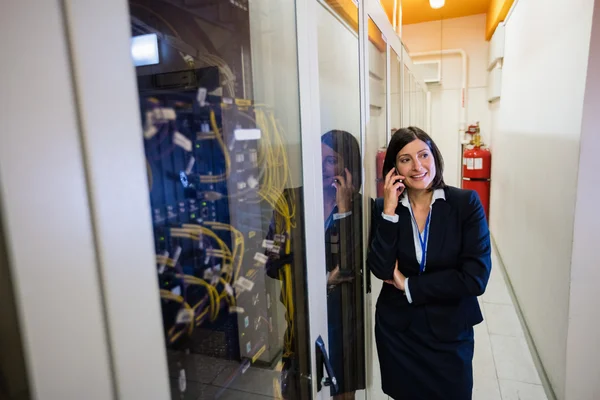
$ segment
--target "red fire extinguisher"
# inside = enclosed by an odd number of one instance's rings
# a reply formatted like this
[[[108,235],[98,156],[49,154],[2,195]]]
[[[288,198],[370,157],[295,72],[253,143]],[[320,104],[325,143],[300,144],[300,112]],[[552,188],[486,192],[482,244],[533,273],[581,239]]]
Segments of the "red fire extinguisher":
[[[469,133],[473,135],[472,144],[465,149],[463,156],[463,175],[462,188],[476,191],[480,198],[487,218],[489,219],[490,185],[491,187],[491,152],[481,141],[479,123],[469,126]]]
[[[377,151],[376,158],[376,165],[377,197],[383,197],[384,193],[384,185],[383,168],[386,152],[386,148],[381,148]]]

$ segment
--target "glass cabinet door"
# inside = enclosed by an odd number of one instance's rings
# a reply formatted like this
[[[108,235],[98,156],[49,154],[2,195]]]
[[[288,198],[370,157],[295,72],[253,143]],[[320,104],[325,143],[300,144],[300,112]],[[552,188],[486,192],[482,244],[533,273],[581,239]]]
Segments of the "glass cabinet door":
[[[372,204],[373,199],[383,196],[383,157],[387,143],[388,130],[387,121],[387,98],[386,94],[387,86],[386,71],[387,65],[386,47],[375,40],[370,40],[367,44],[368,64],[369,88],[369,104],[370,112],[367,129],[365,156],[366,190],[365,194],[369,200],[369,212],[365,220],[370,224]],[[374,335],[371,333],[371,361],[372,381],[371,388],[380,396],[384,394],[380,392],[381,380],[379,362],[374,344]],[[382,286],[382,280],[371,278],[370,282],[372,296],[378,296]],[[369,36],[373,38],[381,37],[381,32],[378,26],[369,17]],[[375,312],[376,300],[372,299],[369,303],[370,326],[372,331],[375,324]]]
[[[309,398],[310,355],[312,350],[307,330],[306,279],[301,151],[294,3],[271,0],[256,1],[216,2],[212,6],[196,2],[179,3],[154,0],[130,0],[130,13],[133,57],[136,67],[144,145],[156,252],[157,292],[161,300],[164,333],[173,398]]]
[[[362,228],[363,204],[361,129],[361,107],[360,96],[358,6],[351,0],[323,0],[317,6],[319,77],[323,210],[322,217],[325,233],[325,245],[327,280],[328,337],[331,363],[339,387],[330,391],[331,397],[339,399],[360,399],[365,397],[366,381],[365,338],[363,234]]]
[[[369,39],[367,47],[368,63],[369,91],[369,117],[367,127],[367,131],[365,155],[366,160],[365,165],[366,177],[365,189],[367,195],[374,198],[378,197],[377,180],[383,178],[377,170],[376,160],[377,152],[387,146],[388,129],[387,122],[387,92],[388,88],[387,75],[387,66],[386,43],[381,39],[382,35],[381,31],[372,19],[368,18],[368,25]]]

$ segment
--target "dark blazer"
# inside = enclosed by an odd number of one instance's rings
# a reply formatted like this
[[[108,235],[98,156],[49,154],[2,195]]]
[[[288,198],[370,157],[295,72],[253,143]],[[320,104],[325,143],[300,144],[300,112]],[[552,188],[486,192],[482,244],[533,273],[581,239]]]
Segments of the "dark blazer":
[[[408,285],[413,303],[409,303],[406,296],[392,285],[384,284],[377,302],[377,315],[395,329],[403,331],[410,325],[413,314],[418,307],[424,307],[433,334],[440,340],[449,341],[457,339],[469,328],[483,321],[477,298],[484,293],[491,270],[491,248],[488,226],[478,193],[446,186],[445,193],[446,200],[439,199],[433,204],[427,252],[426,269],[420,276],[416,256],[410,211],[400,203],[396,210],[400,220],[395,224],[382,218],[383,199],[377,200],[372,222],[374,226],[367,261],[368,267],[377,278],[384,280],[392,280],[396,259],[402,273],[409,278]]]

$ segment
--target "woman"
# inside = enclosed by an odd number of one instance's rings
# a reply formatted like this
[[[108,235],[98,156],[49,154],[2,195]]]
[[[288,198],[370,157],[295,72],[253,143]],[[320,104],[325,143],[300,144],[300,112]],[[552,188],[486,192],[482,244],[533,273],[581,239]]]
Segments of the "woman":
[[[491,270],[491,253],[489,233],[484,211],[477,193],[446,186],[443,179],[443,159],[438,148],[430,137],[419,128],[411,127],[396,131],[391,140],[384,161],[383,173],[385,177],[384,198],[377,201],[376,213],[373,217],[374,231],[366,263],[376,277],[385,281],[377,303],[375,332],[381,370],[383,392],[397,400],[470,400],[472,395],[472,363],[474,347],[473,326],[483,321],[477,298],[485,290]]]
[[[359,193],[361,182],[361,160],[359,144],[355,137],[346,131],[332,129],[321,137],[322,153],[323,190],[326,251],[326,265],[328,289],[327,301],[328,305],[329,345],[330,358],[338,386],[337,392],[332,386],[331,393],[335,400],[354,399],[354,391],[365,388],[364,339],[362,273],[362,227],[361,198]]]

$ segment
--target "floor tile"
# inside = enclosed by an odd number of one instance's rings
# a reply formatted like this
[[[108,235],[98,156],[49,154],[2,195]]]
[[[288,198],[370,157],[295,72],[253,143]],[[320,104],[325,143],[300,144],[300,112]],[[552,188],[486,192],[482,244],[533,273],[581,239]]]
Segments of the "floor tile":
[[[497,379],[493,378],[488,378],[475,376],[474,379],[473,395],[472,400],[502,400],[498,383]]]
[[[488,330],[490,334],[520,337],[524,337],[523,329],[516,312],[514,306],[502,304],[484,303],[484,307],[487,317]]]
[[[486,317],[485,313],[483,297],[479,296],[481,297],[478,297],[478,301],[482,315],[485,321]]]
[[[513,303],[509,293],[501,270],[492,268],[492,273],[485,292],[482,297],[483,301],[487,303],[503,304],[512,305]]]
[[[490,378],[497,379],[496,367],[495,366],[490,339],[487,330],[487,326],[483,323],[475,326],[475,349],[473,362],[474,370],[474,376],[477,378]]]
[[[547,400],[546,394],[542,386],[525,383],[506,380],[500,380],[499,384],[502,396],[502,400]]]
[[[500,335],[490,335],[492,345],[492,349],[496,367],[499,378],[534,384],[542,384],[532,359],[529,348],[524,338],[504,336]]]

